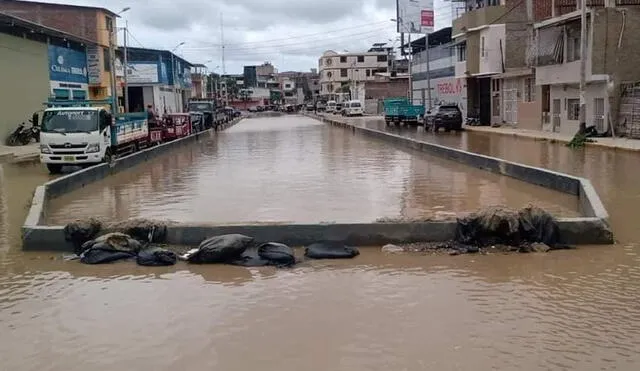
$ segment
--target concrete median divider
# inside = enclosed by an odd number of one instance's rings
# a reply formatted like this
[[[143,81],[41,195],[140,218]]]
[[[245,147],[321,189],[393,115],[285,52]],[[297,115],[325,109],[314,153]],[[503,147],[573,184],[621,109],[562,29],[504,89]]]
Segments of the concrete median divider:
[[[408,221],[363,223],[273,224],[258,223],[243,225],[231,225],[184,223],[169,224],[167,228],[167,244],[194,246],[209,236],[232,233],[238,233],[253,236],[257,242],[277,241],[294,246],[305,245],[321,240],[335,240],[358,246],[379,246],[390,243],[437,242],[454,240],[457,224],[455,220],[441,221]],[[613,244],[613,235],[609,227],[607,213],[589,180],[543,169],[519,164],[424,142],[369,128],[353,125],[343,121],[312,115],[328,123],[345,128],[356,134],[362,134],[412,150],[416,150],[555,190],[573,195],[579,198],[582,216],[578,218],[558,218],[561,242],[568,244]],[[30,210],[23,226],[23,248],[27,250],[72,251],[73,247],[64,237],[64,227],[43,225],[46,216],[47,200],[82,187],[116,172],[124,170],[149,160],[171,149],[198,139],[198,134],[190,137],[145,150],[117,160],[113,166],[100,165],[59,178],[38,187],[34,194]]]

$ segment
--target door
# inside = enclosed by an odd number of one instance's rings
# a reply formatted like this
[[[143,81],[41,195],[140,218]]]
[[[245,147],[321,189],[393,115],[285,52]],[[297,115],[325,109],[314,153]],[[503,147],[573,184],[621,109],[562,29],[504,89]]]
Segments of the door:
[[[478,103],[479,117],[481,125],[491,125],[491,78],[482,78],[478,79],[478,83],[476,86],[478,90],[478,94],[479,98]]]
[[[516,124],[517,122],[518,88],[518,79],[509,79],[504,81],[503,96],[503,110],[504,108],[503,119],[507,124]]]
[[[552,130],[554,132],[558,132],[560,131],[561,117],[561,100],[559,99],[553,99],[552,108],[552,125],[553,123]]]
[[[604,103],[604,98],[594,98],[594,123],[596,130],[600,133],[604,133],[606,130],[605,126]]]
[[[501,79],[495,79],[491,81],[491,113],[492,117],[491,122],[494,123],[502,123],[502,110],[501,105],[502,101],[501,90]]]

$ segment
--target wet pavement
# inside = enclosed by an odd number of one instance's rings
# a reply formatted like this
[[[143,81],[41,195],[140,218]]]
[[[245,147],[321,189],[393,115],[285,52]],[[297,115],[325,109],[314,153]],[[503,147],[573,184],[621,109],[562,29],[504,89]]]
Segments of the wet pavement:
[[[128,262],[94,267],[61,260],[58,254],[20,252],[19,231],[32,190],[49,178],[39,165],[3,165],[0,175],[0,357],[3,370],[213,370],[396,370],[636,370],[640,360],[640,261],[637,242],[640,234],[635,222],[640,205],[639,174],[634,168],[640,159],[637,154],[596,149],[570,150],[561,144],[466,133],[432,135],[409,129],[390,129],[402,134],[591,178],[612,218],[612,226],[620,243],[615,246],[588,247],[545,254],[471,256],[382,255],[375,249],[362,249],[362,255],[351,261],[318,262],[288,270],[247,269],[239,267],[179,265],[167,268],[144,268]],[[172,170],[182,157],[169,155],[172,160],[150,177],[167,177],[156,181],[158,191],[177,184],[186,174]],[[244,147],[259,153],[260,140],[245,133]],[[110,208],[123,208],[136,196],[111,203]],[[347,157],[349,145],[340,140],[336,146]]]
[[[469,211],[498,203],[519,208],[533,202],[558,215],[577,215],[578,203],[575,197],[420,153],[402,151],[383,141],[371,140],[302,116],[246,120],[229,129],[194,146],[183,147],[141,168],[135,168],[51,201],[47,219],[48,224],[61,224],[83,217],[97,217],[107,220],[120,220],[132,217],[167,219],[176,221],[230,223],[271,222],[308,223],[327,222],[370,222],[380,218],[426,218],[439,216],[446,212]]]

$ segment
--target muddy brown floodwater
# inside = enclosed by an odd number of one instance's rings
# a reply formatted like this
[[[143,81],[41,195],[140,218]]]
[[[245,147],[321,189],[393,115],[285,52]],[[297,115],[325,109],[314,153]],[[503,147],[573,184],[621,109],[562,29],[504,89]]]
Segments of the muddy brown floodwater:
[[[352,261],[318,262],[289,270],[245,269],[240,267],[179,265],[168,268],[142,268],[126,262],[98,267],[63,261],[58,254],[20,252],[19,231],[33,187],[49,179],[39,165],[3,165],[0,178],[0,370],[8,370],[289,370],[637,370],[640,363],[640,265],[636,209],[640,211],[640,173],[635,170],[639,154],[591,149],[572,151],[559,144],[469,133],[433,136],[418,131],[401,129],[399,133],[591,178],[610,213],[619,244],[611,247],[586,247],[547,254],[463,256],[382,255],[377,249],[362,249],[362,255]],[[193,155],[169,154],[172,160],[151,175],[159,193],[172,186],[201,193],[203,179],[193,175],[182,183],[178,182],[189,174],[179,164],[194,164],[217,180],[216,167],[205,167],[208,158],[231,152],[258,161],[265,156],[274,161],[295,154],[300,158],[288,159],[292,174],[298,165],[319,169],[304,152],[322,153],[311,139],[296,139],[301,129],[333,134],[320,128],[285,128],[250,134],[239,125],[234,130],[204,142]],[[344,187],[346,174],[411,178],[403,171],[383,172],[390,164],[413,173],[412,162],[381,145],[377,150],[387,151],[392,160],[379,167],[353,158],[358,151],[375,152],[376,144],[326,135],[324,141],[334,140],[336,182]],[[401,207],[387,205],[375,185],[362,191],[379,208],[364,206],[359,214],[363,220],[379,214],[402,215]],[[439,185],[433,179],[462,169],[442,162],[443,171],[424,163],[432,171],[413,192],[419,194]],[[148,195],[136,195],[124,186],[112,192],[131,194],[110,206],[117,211]],[[494,199],[507,200],[504,180],[486,177],[486,186],[501,189],[488,191]],[[437,203],[433,200],[406,202],[414,207],[441,205],[452,209],[468,205],[467,201]],[[475,176],[460,177],[471,185],[457,197],[481,197]],[[292,139],[291,147],[259,147],[271,136]],[[380,180],[393,196],[386,200],[401,200],[401,187],[384,177]],[[529,196],[553,204],[560,201],[553,195],[535,194]],[[240,149],[226,146],[224,142],[238,144],[233,137],[245,137]],[[354,164],[347,170],[339,170],[339,161]],[[355,213],[338,212],[342,218],[351,218]],[[266,148],[280,152],[282,157],[272,156]],[[367,185],[367,181],[350,183],[352,187]],[[180,210],[177,216],[188,221],[189,216]],[[257,188],[267,183],[251,178]],[[281,177],[284,171],[263,171]],[[262,214],[237,214],[249,219]],[[243,163],[252,172],[259,167]],[[104,212],[116,218],[128,215]]]
[[[257,221],[264,222],[369,222],[379,218],[417,218],[434,217],[437,213],[473,210],[483,206],[501,204],[518,207],[534,202],[559,215],[576,215],[578,198],[423,154],[402,151],[382,141],[368,139],[302,116],[246,120],[198,146],[185,147],[141,168],[135,168],[53,200],[47,219],[48,224],[63,224],[76,218],[93,216],[109,220],[137,217],[169,219],[178,221],[232,223]]]

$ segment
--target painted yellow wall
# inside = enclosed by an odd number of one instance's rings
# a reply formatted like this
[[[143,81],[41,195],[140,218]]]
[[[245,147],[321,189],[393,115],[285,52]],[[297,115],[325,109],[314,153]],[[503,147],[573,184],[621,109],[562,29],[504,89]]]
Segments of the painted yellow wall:
[[[4,145],[6,137],[19,123],[24,121],[29,125],[28,120],[34,112],[43,109],[43,103],[47,101],[50,87],[49,78],[49,68],[47,48],[46,44],[0,33],[0,80],[3,86],[0,90],[0,140]]]

